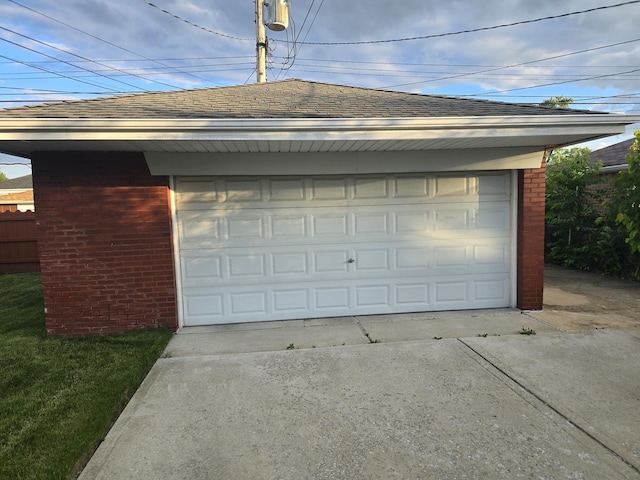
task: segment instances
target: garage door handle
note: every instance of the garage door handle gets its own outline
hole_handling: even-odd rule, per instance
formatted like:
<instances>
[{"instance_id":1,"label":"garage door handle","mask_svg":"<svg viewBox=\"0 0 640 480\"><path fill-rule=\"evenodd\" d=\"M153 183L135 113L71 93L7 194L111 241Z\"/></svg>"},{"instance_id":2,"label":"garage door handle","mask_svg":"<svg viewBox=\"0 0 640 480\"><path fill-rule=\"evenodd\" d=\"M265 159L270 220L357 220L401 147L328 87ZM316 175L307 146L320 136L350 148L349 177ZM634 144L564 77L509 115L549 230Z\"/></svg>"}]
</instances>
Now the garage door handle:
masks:
<instances>
[{"instance_id":1,"label":"garage door handle","mask_svg":"<svg viewBox=\"0 0 640 480\"><path fill-rule=\"evenodd\" d=\"M352 258L351 258L346 262L350 264L355 262L356 261Z\"/></svg>"}]
</instances>

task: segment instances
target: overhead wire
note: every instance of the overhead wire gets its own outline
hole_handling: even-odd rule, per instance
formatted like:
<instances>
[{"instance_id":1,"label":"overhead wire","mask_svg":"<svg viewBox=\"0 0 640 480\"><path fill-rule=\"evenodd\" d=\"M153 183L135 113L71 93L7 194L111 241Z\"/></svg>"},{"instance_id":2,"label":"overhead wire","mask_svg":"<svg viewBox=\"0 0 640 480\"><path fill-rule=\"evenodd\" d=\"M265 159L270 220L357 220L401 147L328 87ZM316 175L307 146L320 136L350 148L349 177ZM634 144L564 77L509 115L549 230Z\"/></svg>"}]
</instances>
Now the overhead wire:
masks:
<instances>
[{"instance_id":1,"label":"overhead wire","mask_svg":"<svg viewBox=\"0 0 640 480\"><path fill-rule=\"evenodd\" d=\"M437 81L455 79L487 73L493 72L510 68L515 68L557 59L595 51L628 44L640 41L640 37L635 39L629 40L582 50L560 54L529 61L503 66L486 69L474 72L453 75L439 78ZM432 82L437 80L429 79L430 80L391 85L382 88L394 88L420 84Z\"/></svg>"},{"instance_id":2,"label":"overhead wire","mask_svg":"<svg viewBox=\"0 0 640 480\"><path fill-rule=\"evenodd\" d=\"M0 29L44 46L51 49L58 51L107 68L113 71L120 71L119 69L87 58L72 52L62 49L51 44L20 33L5 27L0 26ZM10 43L14 45L53 59L65 64L73 66L82 70L88 71L93 73L95 71L80 66L76 66L64 60L53 57L44 53L1 37L0 40ZM132 73L127 75L136 77L146 81L159 84L168 87L176 89L180 87L155 80L145 78ZM119 80L113 80L113 78L98 73L98 75L116 82L144 91L148 91L148 90L133 84Z\"/></svg>"},{"instance_id":3,"label":"overhead wire","mask_svg":"<svg viewBox=\"0 0 640 480\"><path fill-rule=\"evenodd\" d=\"M598 75L577 79L563 81L531 86L500 90L472 94L458 95L462 97L474 97L492 95L498 93L503 93L515 91L527 90L570 83L607 78L608 77L622 75L629 73L633 73L640 72L640 68L636 68L628 71L609 74Z\"/></svg>"},{"instance_id":4,"label":"overhead wire","mask_svg":"<svg viewBox=\"0 0 640 480\"><path fill-rule=\"evenodd\" d=\"M185 73L180 70L162 63L163 59L151 59L139 53L126 48L92 34L67 23L61 21L51 16L13 0L6 0L12 3L44 17L50 20L65 26L81 33L102 42L126 52L135 55L148 61L154 62L169 68L173 68L178 73ZM210 81L201 77L194 76L187 73L187 74L199 80Z\"/></svg>"},{"instance_id":5,"label":"overhead wire","mask_svg":"<svg viewBox=\"0 0 640 480\"><path fill-rule=\"evenodd\" d=\"M115 92L116 90L112 88L92 82L87 81L80 79L67 75L36 65L30 65L29 63L0 54L0 58L3 58L12 62L24 65L28 67L40 70L55 75L56 77L60 77L68 79L74 81L86 84L91 86L109 90Z\"/></svg>"},{"instance_id":6,"label":"overhead wire","mask_svg":"<svg viewBox=\"0 0 640 480\"><path fill-rule=\"evenodd\" d=\"M430 39L492 30L533 23L568 17L570 16L615 8L628 5L640 3L640 0L631 0L629 1L616 4L598 7L556 15L543 17L486 27L481 27L472 29L468 29L452 32L400 38L394 39L355 41L327 42L300 42L300 44L313 45L335 46L377 44L412 41Z\"/></svg>"},{"instance_id":7,"label":"overhead wire","mask_svg":"<svg viewBox=\"0 0 640 480\"><path fill-rule=\"evenodd\" d=\"M284 73L283 78L287 76L289 72L296 60L300 49L299 45L304 44L298 42L298 37L296 36L294 41L295 45L295 54L293 60L291 64ZM308 28L302 41L303 42L305 41L314 24L320 10L324 4L324 0L321 1ZM311 5L305 18L305 23L312 6L315 0L313 0ZM301 28L300 33L302 33L304 26L304 22Z\"/></svg>"},{"instance_id":8,"label":"overhead wire","mask_svg":"<svg viewBox=\"0 0 640 480\"><path fill-rule=\"evenodd\" d=\"M253 38L239 37L215 31L202 26L181 17L165 9L158 6L147 0L141 0L146 4L174 18L194 27L202 30L209 33L226 38L231 39L243 41L256 41Z\"/></svg>"}]
</instances>

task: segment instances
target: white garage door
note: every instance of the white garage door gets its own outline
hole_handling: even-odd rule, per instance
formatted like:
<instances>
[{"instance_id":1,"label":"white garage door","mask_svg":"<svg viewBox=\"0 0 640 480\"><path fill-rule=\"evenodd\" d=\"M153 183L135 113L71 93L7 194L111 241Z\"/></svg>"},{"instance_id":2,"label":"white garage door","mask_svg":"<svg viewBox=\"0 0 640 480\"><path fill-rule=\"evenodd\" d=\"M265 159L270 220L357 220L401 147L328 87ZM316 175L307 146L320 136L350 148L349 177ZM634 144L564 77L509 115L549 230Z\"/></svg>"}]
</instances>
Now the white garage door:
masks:
<instances>
[{"instance_id":1,"label":"white garage door","mask_svg":"<svg viewBox=\"0 0 640 480\"><path fill-rule=\"evenodd\" d=\"M511 226L510 173L491 174L316 177L217 178L179 177L176 182L176 196L183 323L187 326L286 319L406 312L506 307L510 305Z\"/></svg>"}]
</instances>

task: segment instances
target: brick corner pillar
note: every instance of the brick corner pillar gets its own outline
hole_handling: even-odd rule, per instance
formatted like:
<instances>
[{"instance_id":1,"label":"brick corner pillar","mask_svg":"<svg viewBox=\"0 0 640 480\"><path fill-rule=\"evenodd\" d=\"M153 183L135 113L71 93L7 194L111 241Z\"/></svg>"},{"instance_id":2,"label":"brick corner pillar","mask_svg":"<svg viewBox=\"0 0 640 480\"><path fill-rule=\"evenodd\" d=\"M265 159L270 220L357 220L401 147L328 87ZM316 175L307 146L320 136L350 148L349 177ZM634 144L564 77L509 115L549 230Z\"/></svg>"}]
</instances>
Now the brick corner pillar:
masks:
<instances>
[{"instance_id":1,"label":"brick corner pillar","mask_svg":"<svg viewBox=\"0 0 640 480\"><path fill-rule=\"evenodd\" d=\"M545 212L545 178L546 165L543 158L541 168L518 170L517 242L517 308L524 310L541 310L543 305L544 271Z\"/></svg>"},{"instance_id":2,"label":"brick corner pillar","mask_svg":"<svg viewBox=\"0 0 640 480\"><path fill-rule=\"evenodd\" d=\"M177 307L168 177L151 176L142 153L110 152L40 152L32 158L34 190L36 207L36 229L40 254L47 334L54 336L86 336L162 327L175 330L177 326Z\"/></svg>"}]
</instances>

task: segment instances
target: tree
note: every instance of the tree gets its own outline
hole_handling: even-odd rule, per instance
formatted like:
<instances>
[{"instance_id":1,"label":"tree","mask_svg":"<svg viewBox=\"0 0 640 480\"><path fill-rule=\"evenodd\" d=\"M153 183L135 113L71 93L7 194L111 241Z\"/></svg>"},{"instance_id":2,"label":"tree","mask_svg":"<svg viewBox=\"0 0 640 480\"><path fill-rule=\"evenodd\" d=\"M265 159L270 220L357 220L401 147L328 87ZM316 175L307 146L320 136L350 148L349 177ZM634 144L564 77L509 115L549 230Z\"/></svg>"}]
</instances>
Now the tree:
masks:
<instances>
[{"instance_id":1,"label":"tree","mask_svg":"<svg viewBox=\"0 0 640 480\"><path fill-rule=\"evenodd\" d=\"M595 229L597 216L593 185L599 181L597 175L601 168L601 164L590 165L590 150L586 148L557 149L549 155L547 162L546 197L546 206L545 219L549 234L547 241L547 254L550 261L566 266L583 269L590 269L589 236Z\"/></svg>"},{"instance_id":2,"label":"tree","mask_svg":"<svg viewBox=\"0 0 640 480\"><path fill-rule=\"evenodd\" d=\"M617 212L616 221L625 227L627 236L625 240L634 256L636 270L634 276L640 280L640 130L635 132L635 140L630 149L630 153L626 155L628 169L619 173L614 183L616 200L615 205Z\"/></svg>"},{"instance_id":3,"label":"tree","mask_svg":"<svg viewBox=\"0 0 640 480\"><path fill-rule=\"evenodd\" d=\"M0 172L0 181L4 181L9 179L8 178L3 172Z\"/></svg>"},{"instance_id":4,"label":"tree","mask_svg":"<svg viewBox=\"0 0 640 480\"><path fill-rule=\"evenodd\" d=\"M545 100L539 104L540 106L556 108L568 108L574 101L574 99L570 97L560 96L556 96Z\"/></svg>"}]
</instances>

